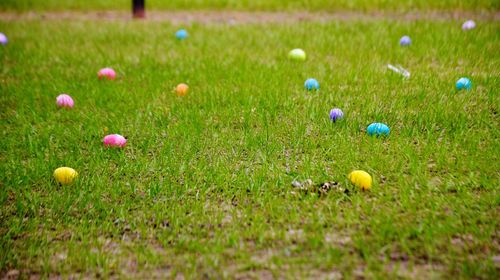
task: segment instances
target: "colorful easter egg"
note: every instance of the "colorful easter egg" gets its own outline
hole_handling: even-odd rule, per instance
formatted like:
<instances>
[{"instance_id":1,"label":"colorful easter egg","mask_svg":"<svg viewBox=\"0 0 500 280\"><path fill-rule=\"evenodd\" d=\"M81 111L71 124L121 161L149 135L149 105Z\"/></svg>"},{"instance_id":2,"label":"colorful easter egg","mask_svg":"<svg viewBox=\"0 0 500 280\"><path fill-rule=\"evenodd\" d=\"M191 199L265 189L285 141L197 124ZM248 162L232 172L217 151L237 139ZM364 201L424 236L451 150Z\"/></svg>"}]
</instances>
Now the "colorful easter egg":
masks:
<instances>
[{"instance_id":1,"label":"colorful easter egg","mask_svg":"<svg viewBox=\"0 0 500 280\"><path fill-rule=\"evenodd\" d=\"M461 77L456 83L456 89L458 90L467 89L465 90L470 90L472 86L471 80L465 77Z\"/></svg>"},{"instance_id":2,"label":"colorful easter egg","mask_svg":"<svg viewBox=\"0 0 500 280\"><path fill-rule=\"evenodd\" d=\"M177 84L175 91L178 96L185 96L188 92L189 88L187 84L182 83L178 85Z\"/></svg>"},{"instance_id":3,"label":"colorful easter egg","mask_svg":"<svg viewBox=\"0 0 500 280\"><path fill-rule=\"evenodd\" d=\"M373 136L388 136L390 132L390 130L388 126L386 124L382 123L372 123L367 127L367 131L368 135Z\"/></svg>"},{"instance_id":4,"label":"colorful easter egg","mask_svg":"<svg viewBox=\"0 0 500 280\"><path fill-rule=\"evenodd\" d=\"M5 45L8 43L8 39L6 35L4 33L0 33L0 44Z\"/></svg>"},{"instance_id":5,"label":"colorful easter egg","mask_svg":"<svg viewBox=\"0 0 500 280\"><path fill-rule=\"evenodd\" d=\"M462 28L462 30L466 31L469 30L474 29L476 27L476 23L472 20L467 20L467 21L463 23Z\"/></svg>"},{"instance_id":6,"label":"colorful easter egg","mask_svg":"<svg viewBox=\"0 0 500 280\"><path fill-rule=\"evenodd\" d=\"M78 175L78 174L74 169L67 167L60 167L55 170L53 175L54 175L55 180L59 183L64 185L68 185L74 182Z\"/></svg>"},{"instance_id":7,"label":"colorful easter egg","mask_svg":"<svg viewBox=\"0 0 500 280\"><path fill-rule=\"evenodd\" d=\"M403 46L407 46L411 45L411 39L410 37L405 35L406 36L401 37L400 41L400 45Z\"/></svg>"},{"instance_id":8,"label":"colorful easter egg","mask_svg":"<svg viewBox=\"0 0 500 280\"><path fill-rule=\"evenodd\" d=\"M68 95L66 94L62 94L58 96L57 95L56 102L57 106L60 107L69 108L73 108L74 104L74 102L72 98Z\"/></svg>"},{"instance_id":9,"label":"colorful easter egg","mask_svg":"<svg viewBox=\"0 0 500 280\"><path fill-rule=\"evenodd\" d=\"M104 146L109 147L120 147L120 148L125 146L127 142L127 139L124 137L118 134L113 134L105 136L103 140Z\"/></svg>"},{"instance_id":10,"label":"colorful easter egg","mask_svg":"<svg viewBox=\"0 0 500 280\"><path fill-rule=\"evenodd\" d=\"M338 120L342 119L344 115L341 109L337 108L335 108L330 111L329 116L331 121L336 122Z\"/></svg>"},{"instance_id":11,"label":"colorful easter egg","mask_svg":"<svg viewBox=\"0 0 500 280\"><path fill-rule=\"evenodd\" d=\"M289 59L296 61L305 61L306 59L306 54L302 49L298 49L298 48L290 51L288 55Z\"/></svg>"},{"instance_id":12,"label":"colorful easter egg","mask_svg":"<svg viewBox=\"0 0 500 280\"><path fill-rule=\"evenodd\" d=\"M304 86L307 90L319 90L320 88L319 82L316 80L312 78L310 78L305 81Z\"/></svg>"},{"instance_id":13,"label":"colorful easter egg","mask_svg":"<svg viewBox=\"0 0 500 280\"><path fill-rule=\"evenodd\" d=\"M372 185L372 178L370 174L365 171L361 170L354 170L348 175L348 179L350 180L352 184L362 189L363 190L367 190L371 189Z\"/></svg>"},{"instance_id":14,"label":"colorful easter egg","mask_svg":"<svg viewBox=\"0 0 500 280\"><path fill-rule=\"evenodd\" d=\"M188 36L188 32L186 30L182 29L178 30L175 34L176 38L179 40L183 40L187 38Z\"/></svg>"},{"instance_id":15,"label":"colorful easter egg","mask_svg":"<svg viewBox=\"0 0 500 280\"><path fill-rule=\"evenodd\" d=\"M101 79L105 78L109 80L114 80L116 77L116 72L111 68L104 68L100 70L99 70L98 74L98 78Z\"/></svg>"}]
</instances>

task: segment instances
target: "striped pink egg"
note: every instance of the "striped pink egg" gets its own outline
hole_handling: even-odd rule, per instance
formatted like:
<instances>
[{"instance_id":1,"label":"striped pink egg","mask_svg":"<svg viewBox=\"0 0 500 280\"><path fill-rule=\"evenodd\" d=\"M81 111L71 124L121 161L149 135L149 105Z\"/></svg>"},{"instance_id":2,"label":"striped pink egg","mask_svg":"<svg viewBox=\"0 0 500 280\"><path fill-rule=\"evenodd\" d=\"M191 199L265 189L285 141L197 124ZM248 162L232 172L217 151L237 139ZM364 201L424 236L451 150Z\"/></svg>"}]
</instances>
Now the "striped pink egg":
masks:
<instances>
[{"instance_id":1,"label":"striped pink egg","mask_svg":"<svg viewBox=\"0 0 500 280\"><path fill-rule=\"evenodd\" d=\"M114 80L116 77L116 72L111 68L104 68L100 70L99 70L98 74L98 78L101 79L105 78L109 80Z\"/></svg>"},{"instance_id":2,"label":"striped pink egg","mask_svg":"<svg viewBox=\"0 0 500 280\"><path fill-rule=\"evenodd\" d=\"M73 108L74 104L74 102L72 98L69 95L65 94L60 94L56 99L56 103L58 107L71 108Z\"/></svg>"},{"instance_id":3,"label":"striped pink egg","mask_svg":"<svg viewBox=\"0 0 500 280\"><path fill-rule=\"evenodd\" d=\"M103 142L106 147L123 147L126 145L127 141L128 140L124 137L118 134L112 134L104 137Z\"/></svg>"}]
</instances>

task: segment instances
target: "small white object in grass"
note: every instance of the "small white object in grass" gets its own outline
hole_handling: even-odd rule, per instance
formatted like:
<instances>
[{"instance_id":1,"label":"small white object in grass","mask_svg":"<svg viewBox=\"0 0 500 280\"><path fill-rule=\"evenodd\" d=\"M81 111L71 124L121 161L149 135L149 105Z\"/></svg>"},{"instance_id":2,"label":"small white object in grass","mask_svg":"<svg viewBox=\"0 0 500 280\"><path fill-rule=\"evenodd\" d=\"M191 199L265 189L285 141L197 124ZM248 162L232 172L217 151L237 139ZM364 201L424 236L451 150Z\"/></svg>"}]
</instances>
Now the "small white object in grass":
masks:
<instances>
[{"instance_id":1,"label":"small white object in grass","mask_svg":"<svg viewBox=\"0 0 500 280\"><path fill-rule=\"evenodd\" d=\"M388 64L387 67L391 70L402 75L406 78L409 78L410 76L410 72L398 65L396 66L394 66L390 64Z\"/></svg>"},{"instance_id":2,"label":"small white object in grass","mask_svg":"<svg viewBox=\"0 0 500 280\"><path fill-rule=\"evenodd\" d=\"M467 20L467 21L463 23L462 28L462 30L466 31L469 30L474 29L476 27L476 23L472 20Z\"/></svg>"}]
</instances>

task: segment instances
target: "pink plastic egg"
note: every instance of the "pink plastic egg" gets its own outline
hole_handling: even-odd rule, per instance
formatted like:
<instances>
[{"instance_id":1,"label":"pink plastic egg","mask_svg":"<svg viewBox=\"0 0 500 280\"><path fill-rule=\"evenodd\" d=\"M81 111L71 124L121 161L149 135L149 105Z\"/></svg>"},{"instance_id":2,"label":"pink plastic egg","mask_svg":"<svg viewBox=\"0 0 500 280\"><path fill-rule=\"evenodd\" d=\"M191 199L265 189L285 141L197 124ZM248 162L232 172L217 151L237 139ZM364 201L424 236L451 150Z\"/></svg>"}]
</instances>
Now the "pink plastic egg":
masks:
<instances>
[{"instance_id":1,"label":"pink plastic egg","mask_svg":"<svg viewBox=\"0 0 500 280\"><path fill-rule=\"evenodd\" d=\"M104 68L100 70L99 70L98 74L98 78L101 79L105 78L109 80L114 80L116 77L116 72L111 68Z\"/></svg>"},{"instance_id":2,"label":"pink plastic egg","mask_svg":"<svg viewBox=\"0 0 500 280\"><path fill-rule=\"evenodd\" d=\"M74 102L72 98L69 95L65 94L60 94L56 99L56 103L58 107L73 108L74 104Z\"/></svg>"},{"instance_id":3,"label":"pink plastic egg","mask_svg":"<svg viewBox=\"0 0 500 280\"><path fill-rule=\"evenodd\" d=\"M104 137L103 142L106 147L123 147L126 145L127 141L128 140L124 137L118 134L112 134Z\"/></svg>"}]
</instances>

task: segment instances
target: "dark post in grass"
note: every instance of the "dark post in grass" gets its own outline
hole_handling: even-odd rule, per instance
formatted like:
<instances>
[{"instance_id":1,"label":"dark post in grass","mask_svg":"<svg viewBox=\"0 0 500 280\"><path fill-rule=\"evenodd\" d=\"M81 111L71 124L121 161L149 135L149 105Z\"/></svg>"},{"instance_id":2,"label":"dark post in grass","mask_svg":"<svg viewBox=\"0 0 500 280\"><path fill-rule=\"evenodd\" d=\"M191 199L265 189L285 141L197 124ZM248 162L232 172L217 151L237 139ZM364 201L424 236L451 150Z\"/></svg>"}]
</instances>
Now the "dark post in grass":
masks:
<instances>
[{"instance_id":1,"label":"dark post in grass","mask_svg":"<svg viewBox=\"0 0 500 280\"><path fill-rule=\"evenodd\" d=\"M145 0L132 0L132 4L133 16L135 18L145 18Z\"/></svg>"}]
</instances>

